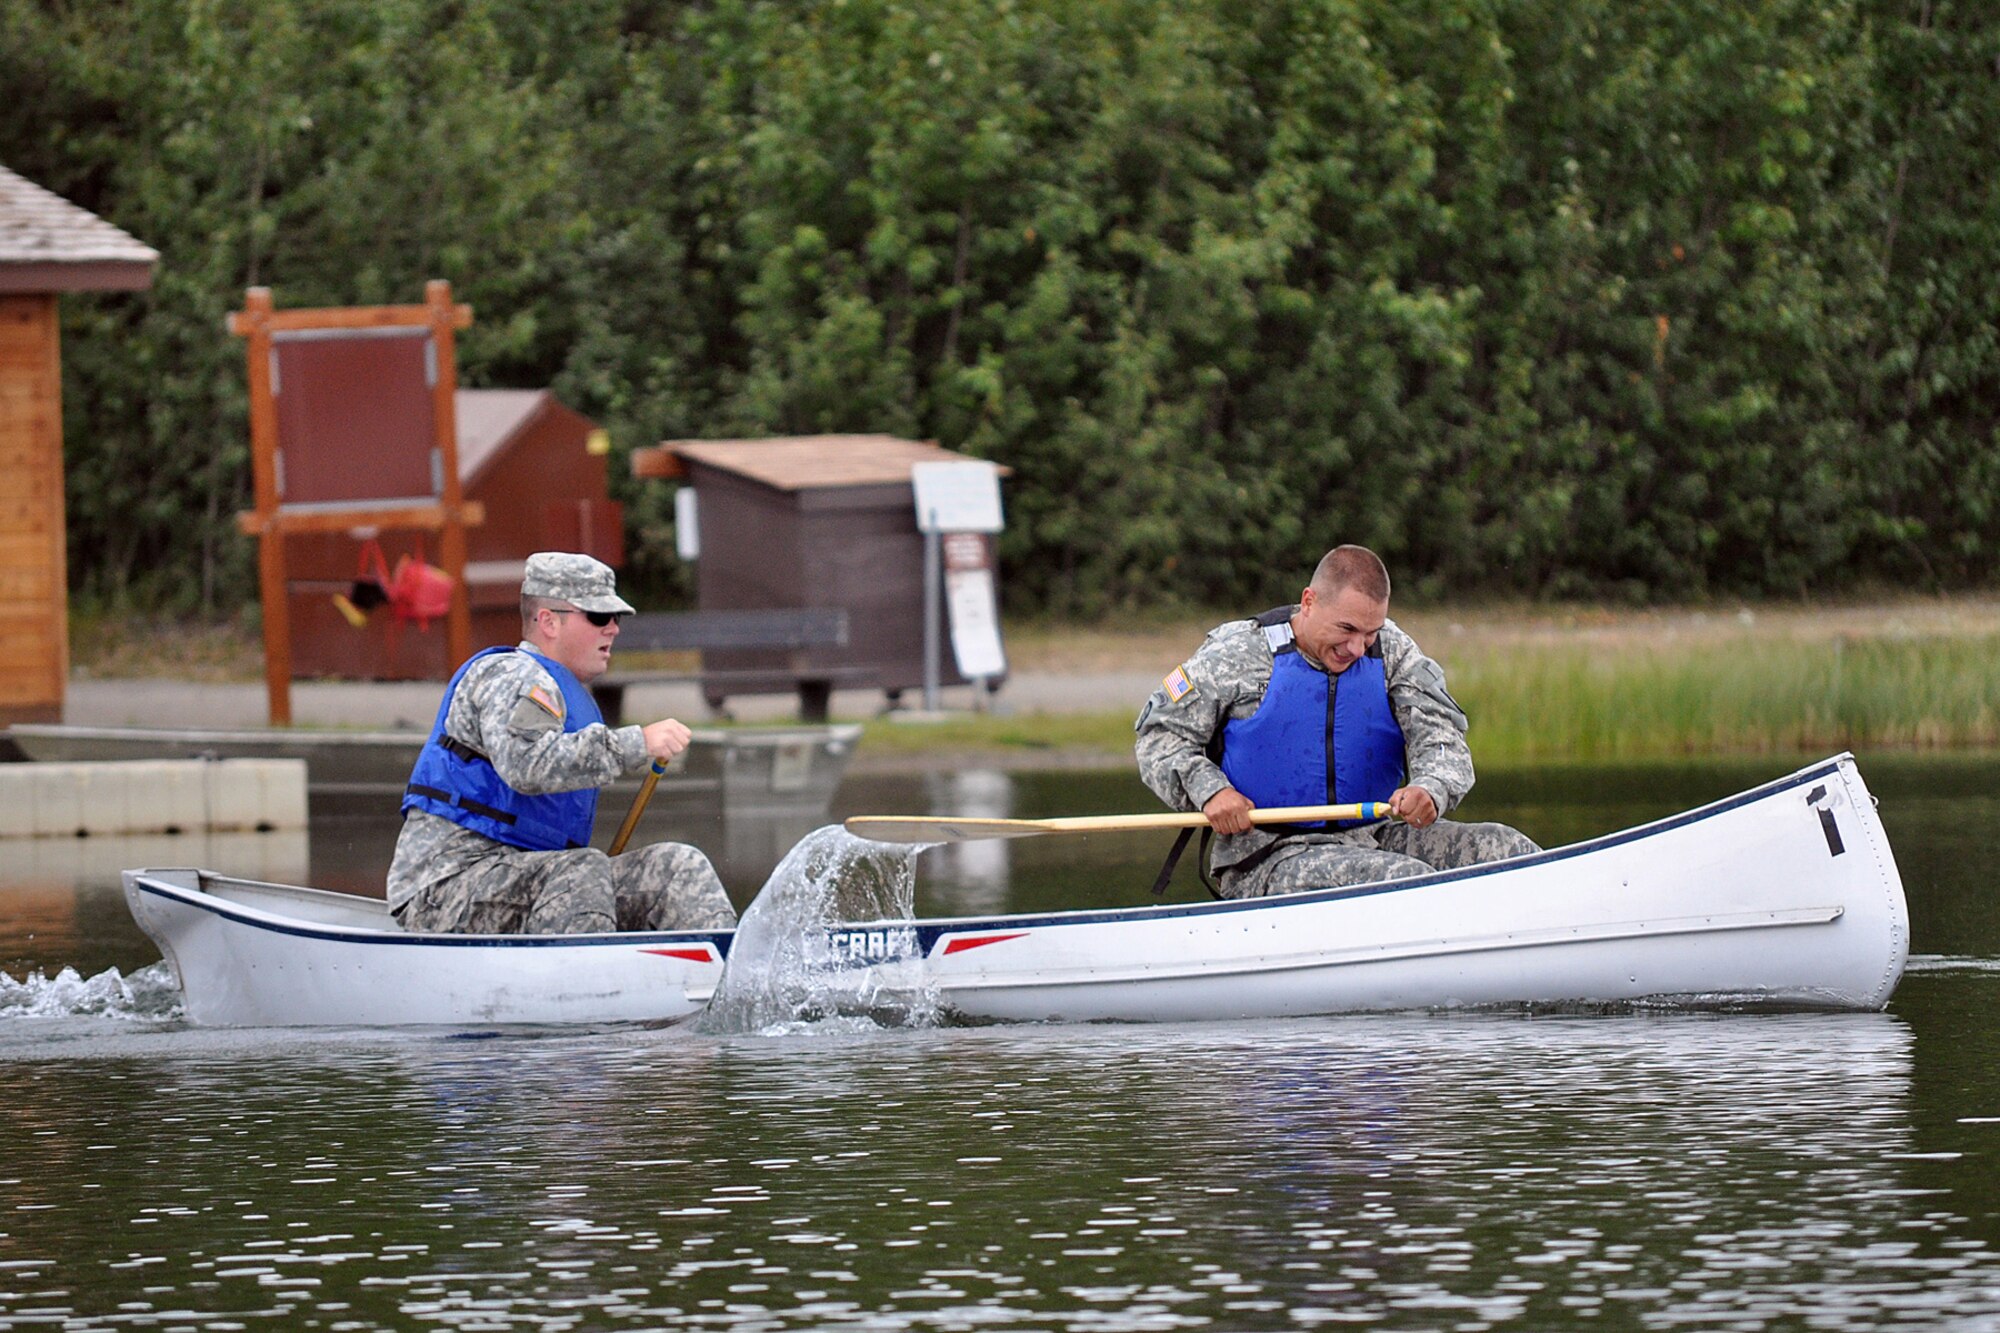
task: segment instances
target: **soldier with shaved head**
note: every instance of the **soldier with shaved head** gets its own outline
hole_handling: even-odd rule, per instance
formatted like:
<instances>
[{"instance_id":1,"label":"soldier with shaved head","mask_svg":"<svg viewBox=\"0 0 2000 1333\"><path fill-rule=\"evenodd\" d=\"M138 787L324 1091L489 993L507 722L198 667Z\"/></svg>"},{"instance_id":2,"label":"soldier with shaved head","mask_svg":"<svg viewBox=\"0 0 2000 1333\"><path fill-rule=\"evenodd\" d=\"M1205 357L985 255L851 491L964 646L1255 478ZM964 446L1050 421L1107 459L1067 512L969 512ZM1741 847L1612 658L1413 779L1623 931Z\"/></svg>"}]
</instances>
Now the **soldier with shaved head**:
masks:
<instances>
[{"instance_id":1,"label":"soldier with shaved head","mask_svg":"<svg viewBox=\"0 0 2000 1333\"><path fill-rule=\"evenodd\" d=\"M1217 837L1212 861L1221 895L1242 898L1372 882L1479 864L1540 850L1508 825L1444 820L1474 785L1466 717L1445 687L1443 672L1387 615L1391 580L1374 552L1350 544L1324 555L1297 604L1222 625L1151 695L1137 721L1136 751L1142 780L1171 808L1203 812ZM1270 826L1250 822L1251 809L1386 801L1400 822Z\"/></svg>"}]
</instances>

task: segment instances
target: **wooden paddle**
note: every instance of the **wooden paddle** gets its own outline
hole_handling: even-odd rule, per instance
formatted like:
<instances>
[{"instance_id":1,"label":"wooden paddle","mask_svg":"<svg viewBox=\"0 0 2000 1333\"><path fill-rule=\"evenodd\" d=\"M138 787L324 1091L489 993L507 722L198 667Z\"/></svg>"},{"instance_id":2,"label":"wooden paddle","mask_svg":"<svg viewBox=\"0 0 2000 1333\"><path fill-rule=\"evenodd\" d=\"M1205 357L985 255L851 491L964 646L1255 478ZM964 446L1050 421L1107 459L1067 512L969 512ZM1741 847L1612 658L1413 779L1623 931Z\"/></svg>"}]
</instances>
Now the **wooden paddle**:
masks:
<instances>
[{"instance_id":1,"label":"wooden paddle","mask_svg":"<svg viewBox=\"0 0 2000 1333\"><path fill-rule=\"evenodd\" d=\"M608 850L608 854L615 856L622 852L630 838L660 778L666 771L665 764L655 759L644 781Z\"/></svg>"},{"instance_id":2,"label":"wooden paddle","mask_svg":"<svg viewBox=\"0 0 2000 1333\"><path fill-rule=\"evenodd\" d=\"M847 832L859 837L887 843L951 843L1063 833L1103 833L1201 827L1208 823L1201 813L1157 813L1153 814L1022 819L891 816L852 816L843 822ZM1357 804L1253 809L1248 813L1252 824L1317 822L1329 820L1380 820L1394 817L1386 802L1367 802Z\"/></svg>"}]
</instances>

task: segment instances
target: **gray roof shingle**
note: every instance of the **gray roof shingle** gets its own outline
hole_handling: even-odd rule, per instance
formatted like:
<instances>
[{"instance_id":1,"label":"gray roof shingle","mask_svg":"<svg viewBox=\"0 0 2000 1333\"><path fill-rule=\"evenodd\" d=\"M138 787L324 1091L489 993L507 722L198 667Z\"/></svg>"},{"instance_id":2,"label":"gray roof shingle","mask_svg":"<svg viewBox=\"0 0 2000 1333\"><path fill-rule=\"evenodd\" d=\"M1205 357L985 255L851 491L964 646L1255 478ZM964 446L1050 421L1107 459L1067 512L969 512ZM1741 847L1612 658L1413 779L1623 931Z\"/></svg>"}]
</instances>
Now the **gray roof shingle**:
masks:
<instances>
[{"instance_id":1,"label":"gray roof shingle","mask_svg":"<svg viewBox=\"0 0 2000 1333\"><path fill-rule=\"evenodd\" d=\"M134 289L147 287L160 254L124 231L0 165L0 291L57 291L99 289Z\"/></svg>"}]
</instances>

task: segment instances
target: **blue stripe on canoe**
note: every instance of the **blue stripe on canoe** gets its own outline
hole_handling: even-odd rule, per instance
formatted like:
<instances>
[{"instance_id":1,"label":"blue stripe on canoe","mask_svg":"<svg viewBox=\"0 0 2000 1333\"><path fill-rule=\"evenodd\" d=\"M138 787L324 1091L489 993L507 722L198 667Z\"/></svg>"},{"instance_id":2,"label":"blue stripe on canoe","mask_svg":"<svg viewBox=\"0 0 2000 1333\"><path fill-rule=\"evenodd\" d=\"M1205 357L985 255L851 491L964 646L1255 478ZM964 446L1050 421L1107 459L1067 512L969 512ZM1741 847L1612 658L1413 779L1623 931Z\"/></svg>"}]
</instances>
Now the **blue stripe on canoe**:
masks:
<instances>
[{"instance_id":1,"label":"blue stripe on canoe","mask_svg":"<svg viewBox=\"0 0 2000 1333\"><path fill-rule=\"evenodd\" d=\"M1074 911L1050 914L941 919L934 922L856 922L837 928L915 926L921 955L929 957L942 937L964 934L1261 910L1400 892L1571 859L1698 823L1838 772L1851 756L1842 755L1786 778L1661 821L1524 858L1362 886L1327 889L1263 898ZM376 933L257 919L224 900L140 877L134 883L139 890L183 903L258 929L305 938L400 946L502 948L583 947L641 947L708 942L726 959L734 931L576 935L476 935Z\"/></svg>"},{"instance_id":2,"label":"blue stripe on canoe","mask_svg":"<svg viewBox=\"0 0 2000 1333\"><path fill-rule=\"evenodd\" d=\"M135 880L136 889L261 930L303 938L399 946L504 948L601 947L643 948L706 943L714 946L725 959L735 932L648 932L560 935L474 935L393 933L361 927L343 928L262 919L228 900L167 882L157 882L141 877Z\"/></svg>"}]
</instances>

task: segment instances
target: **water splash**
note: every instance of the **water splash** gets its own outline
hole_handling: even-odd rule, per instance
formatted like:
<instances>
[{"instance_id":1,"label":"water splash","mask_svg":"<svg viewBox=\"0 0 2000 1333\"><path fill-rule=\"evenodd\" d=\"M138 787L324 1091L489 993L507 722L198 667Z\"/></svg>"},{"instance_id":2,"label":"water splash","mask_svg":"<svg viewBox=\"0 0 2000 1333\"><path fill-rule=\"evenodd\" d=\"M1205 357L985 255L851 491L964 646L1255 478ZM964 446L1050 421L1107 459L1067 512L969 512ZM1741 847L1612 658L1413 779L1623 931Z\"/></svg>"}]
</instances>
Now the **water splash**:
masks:
<instances>
[{"instance_id":1,"label":"water splash","mask_svg":"<svg viewBox=\"0 0 2000 1333\"><path fill-rule=\"evenodd\" d=\"M162 960L125 977L114 967L85 979L72 967L65 966L52 978L37 970L18 982L9 974L0 973L0 1019L99 1016L146 1021L174 1020L182 1016L180 988L170 967Z\"/></svg>"},{"instance_id":2,"label":"water splash","mask_svg":"<svg viewBox=\"0 0 2000 1333\"><path fill-rule=\"evenodd\" d=\"M939 1002L911 933L895 926L913 920L914 858L923 847L885 844L853 837L838 826L826 826L803 838L776 868L740 920L717 992L695 1026L711 1034L787 1035L795 1032L933 1026L939 1021ZM868 929L848 931L843 923L867 923Z\"/></svg>"}]
</instances>

